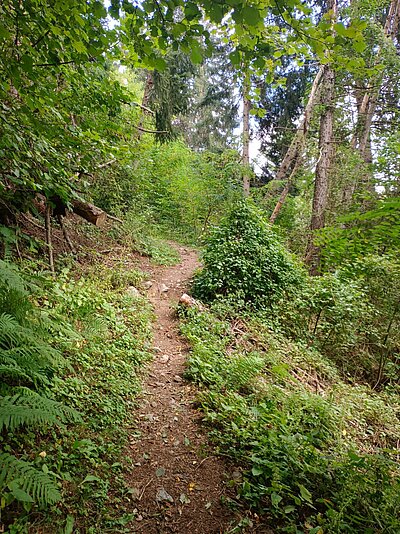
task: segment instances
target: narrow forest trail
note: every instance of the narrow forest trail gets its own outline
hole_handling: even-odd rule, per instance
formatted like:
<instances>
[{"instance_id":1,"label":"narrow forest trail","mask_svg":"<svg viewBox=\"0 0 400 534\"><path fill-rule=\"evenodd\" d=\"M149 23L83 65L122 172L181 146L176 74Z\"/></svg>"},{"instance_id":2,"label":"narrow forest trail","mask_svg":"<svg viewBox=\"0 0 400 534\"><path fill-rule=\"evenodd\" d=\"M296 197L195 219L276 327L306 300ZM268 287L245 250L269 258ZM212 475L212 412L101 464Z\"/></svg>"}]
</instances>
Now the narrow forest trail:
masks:
<instances>
[{"instance_id":1,"label":"narrow forest trail","mask_svg":"<svg viewBox=\"0 0 400 534\"><path fill-rule=\"evenodd\" d=\"M151 270L153 284L149 290L149 298L157 318L154 324L154 358L143 386L143 393L138 414L140 436L131 439L130 454L136 464L128 484L135 490L137 511L134 531L149 534L214 534L227 532L235 514L221 504L221 497L230 491L225 482L230 478L226 473L227 468L223 460L213 455L208 446L205 433L200 427L201 416L194 406L195 390L183 377L188 346L179 334L179 326L176 314L176 305L198 264L196 252L185 247L177 247L181 257L180 263L172 267Z\"/></svg>"}]
</instances>

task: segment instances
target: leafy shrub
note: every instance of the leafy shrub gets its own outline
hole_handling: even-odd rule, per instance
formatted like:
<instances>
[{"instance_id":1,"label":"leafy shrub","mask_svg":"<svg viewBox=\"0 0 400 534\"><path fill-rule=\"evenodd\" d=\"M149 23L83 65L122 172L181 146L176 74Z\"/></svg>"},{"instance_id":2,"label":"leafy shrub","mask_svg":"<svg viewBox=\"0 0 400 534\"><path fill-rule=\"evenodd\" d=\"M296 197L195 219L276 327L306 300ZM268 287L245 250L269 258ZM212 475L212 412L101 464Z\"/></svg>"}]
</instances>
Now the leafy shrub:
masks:
<instances>
[{"instance_id":1,"label":"leafy shrub","mask_svg":"<svg viewBox=\"0 0 400 534\"><path fill-rule=\"evenodd\" d=\"M235 326L238 317L221 320L214 313L189 310L181 327L192 348L188 363L187 376L198 383L202 388L199 399L218 451L230 457L245 471L237 493L255 509L265 523L270 521L275 531L322 533L382 532L394 534L400 530L398 493L399 489L398 467L395 462L397 442L400 435L400 423L396 398L372 392L369 388L342 383L338 370L314 348L307 348L304 343L296 343L272 332L269 325L260 317L241 318L240 332ZM332 305L330 289L323 299L319 287L320 301Z\"/></svg>"},{"instance_id":2,"label":"leafy shrub","mask_svg":"<svg viewBox=\"0 0 400 534\"><path fill-rule=\"evenodd\" d=\"M279 328L293 339L300 340L310 346L314 347L338 364L346 378L367 380L373 386L389 380L395 383L399 375L397 362L400 351L400 265L396 258L372 255L347 263L334 273L327 273L320 277L305 278L301 289L292 295L291 299L280 302L276 307L274 328Z\"/></svg>"},{"instance_id":3,"label":"leafy shrub","mask_svg":"<svg viewBox=\"0 0 400 534\"><path fill-rule=\"evenodd\" d=\"M213 229L206 241L206 247L202 257L204 265L203 269L194 280L193 291L196 297L209 301L221 296L233 296L236 300L262 306L273 302L301 280L301 271L293 259L280 242L258 210L248 202L242 201L234 206L228 217L222 222L220 226Z\"/></svg>"}]
</instances>

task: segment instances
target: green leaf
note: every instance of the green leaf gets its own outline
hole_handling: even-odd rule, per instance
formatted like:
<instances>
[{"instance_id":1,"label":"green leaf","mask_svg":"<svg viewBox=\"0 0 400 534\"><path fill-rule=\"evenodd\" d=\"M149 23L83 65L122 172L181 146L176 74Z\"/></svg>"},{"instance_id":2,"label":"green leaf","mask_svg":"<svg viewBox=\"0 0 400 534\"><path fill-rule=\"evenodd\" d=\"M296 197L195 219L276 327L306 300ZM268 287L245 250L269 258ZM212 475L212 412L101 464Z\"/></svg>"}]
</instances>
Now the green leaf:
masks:
<instances>
[{"instance_id":1,"label":"green leaf","mask_svg":"<svg viewBox=\"0 0 400 534\"><path fill-rule=\"evenodd\" d=\"M83 481L82 480L81 485L87 482L91 482L100 481L102 480L98 477L93 475L87 475Z\"/></svg>"},{"instance_id":2,"label":"green leaf","mask_svg":"<svg viewBox=\"0 0 400 534\"><path fill-rule=\"evenodd\" d=\"M354 40L352 44L353 47L357 52L361 53L365 50L366 46L366 44L364 40Z\"/></svg>"},{"instance_id":3,"label":"green leaf","mask_svg":"<svg viewBox=\"0 0 400 534\"><path fill-rule=\"evenodd\" d=\"M251 26L255 26L260 22L261 18L260 12L259 11L256 7L250 6L245 6L242 11L242 16L244 23L245 23Z\"/></svg>"},{"instance_id":4,"label":"green leaf","mask_svg":"<svg viewBox=\"0 0 400 534\"><path fill-rule=\"evenodd\" d=\"M72 515L68 515L66 521L66 523L64 529L63 534L72 534L73 532L74 522L74 518Z\"/></svg>"},{"instance_id":5,"label":"green leaf","mask_svg":"<svg viewBox=\"0 0 400 534\"><path fill-rule=\"evenodd\" d=\"M209 13L210 17L213 22L219 23L221 22L224 15L224 11L222 5L215 3L213 3L209 9Z\"/></svg>"},{"instance_id":6,"label":"green leaf","mask_svg":"<svg viewBox=\"0 0 400 534\"><path fill-rule=\"evenodd\" d=\"M285 514L289 514L293 512L294 510L295 512L296 507L292 505L289 505L284 508L284 512Z\"/></svg>"},{"instance_id":7,"label":"green leaf","mask_svg":"<svg viewBox=\"0 0 400 534\"><path fill-rule=\"evenodd\" d=\"M76 51L80 53L84 53L87 51L85 46L83 42L81 41L74 41L73 40L72 45Z\"/></svg>"},{"instance_id":8,"label":"green leaf","mask_svg":"<svg viewBox=\"0 0 400 534\"><path fill-rule=\"evenodd\" d=\"M197 5L196 4L192 2L188 2L185 6L184 10L186 19L188 20L192 20L196 18L200 18L201 16L201 12Z\"/></svg>"},{"instance_id":9,"label":"green leaf","mask_svg":"<svg viewBox=\"0 0 400 534\"><path fill-rule=\"evenodd\" d=\"M25 55L22 56L21 61L21 65L24 71L30 73L32 72L33 64L33 60L31 56L25 54Z\"/></svg>"},{"instance_id":10,"label":"green leaf","mask_svg":"<svg viewBox=\"0 0 400 534\"><path fill-rule=\"evenodd\" d=\"M229 58L233 66L239 66L241 62L241 58L240 53L238 50L235 50L229 54Z\"/></svg>"},{"instance_id":11,"label":"green leaf","mask_svg":"<svg viewBox=\"0 0 400 534\"><path fill-rule=\"evenodd\" d=\"M23 502L34 502L34 499L26 492L20 488L17 482L18 481L12 481L12 482L8 484L8 486L12 494L18 501Z\"/></svg>"},{"instance_id":12,"label":"green leaf","mask_svg":"<svg viewBox=\"0 0 400 534\"><path fill-rule=\"evenodd\" d=\"M274 492L271 495L271 502L274 507L278 507L279 503L281 502L282 498L281 496Z\"/></svg>"},{"instance_id":13,"label":"green leaf","mask_svg":"<svg viewBox=\"0 0 400 534\"><path fill-rule=\"evenodd\" d=\"M305 486L298 484L300 490L300 494L303 499L308 502L312 504L312 496Z\"/></svg>"},{"instance_id":14,"label":"green leaf","mask_svg":"<svg viewBox=\"0 0 400 534\"><path fill-rule=\"evenodd\" d=\"M253 466L251 471L254 476L258 476L262 474L263 473L263 469L256 466Z\"/></svg>"}]
</instances>

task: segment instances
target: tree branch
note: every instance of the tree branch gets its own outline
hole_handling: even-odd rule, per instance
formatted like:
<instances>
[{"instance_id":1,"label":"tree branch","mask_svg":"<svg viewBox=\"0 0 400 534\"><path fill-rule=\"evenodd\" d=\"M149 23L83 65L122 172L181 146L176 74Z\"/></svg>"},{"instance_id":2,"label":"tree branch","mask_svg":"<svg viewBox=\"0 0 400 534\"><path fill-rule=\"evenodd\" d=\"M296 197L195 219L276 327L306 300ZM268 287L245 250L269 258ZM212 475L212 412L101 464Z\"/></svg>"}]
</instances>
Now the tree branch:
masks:
<instances>
[{"instance_id":1,"label":"tree branch","mask_svg":"<svg viewBox=\"0 0 400 534\"><path fill-rule=\"evenodd\" d=\"M163 130L165 131L152 130L144 128L140 126L134 125L134 127L140 131L147 133L158 134L167 134L170 132Z\"/></svg>"},{"instance_id":2,"label":"tree branch","mask_svg":"<svg viewBox=\"0 0 400 534\"><path fill-rule=\"evenodd\" d=\"M69 64L75 64L75 60L69 60L71 61L66 61L55 63L49 63L35 64L32 66L37 67L42 67L57 66Z\"/></svg>"}]
</instances>

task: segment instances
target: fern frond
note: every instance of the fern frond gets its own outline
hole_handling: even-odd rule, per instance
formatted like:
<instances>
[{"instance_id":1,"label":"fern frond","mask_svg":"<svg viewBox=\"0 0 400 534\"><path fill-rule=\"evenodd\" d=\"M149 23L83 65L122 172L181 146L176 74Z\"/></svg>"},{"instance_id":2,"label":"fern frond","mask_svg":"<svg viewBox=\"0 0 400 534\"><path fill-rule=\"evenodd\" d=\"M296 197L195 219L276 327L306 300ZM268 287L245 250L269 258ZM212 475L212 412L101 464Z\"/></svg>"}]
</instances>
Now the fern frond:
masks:
<instances>
[{"instance_id":1,"label":"fern frond","mask_svg":"<svg viewBox=\"0 0 400 534\"><path fill-rule=\"evenodd\" d=\"M37 336L37 332L31 328L21 326L16 319L8 314L4 313L0 315L0 365L11 365L10 358L16 362L13 368L8 371L7 375L14 376L19 372L14 367L20 367L24 375L24 379L29 378L33 382L47 382L48 371L56 366L65 366L65 359L60 352L52 347L44 340ZM6 368L2 367L2 374L7 372Z\"/></svg>"},{"instance_id":2,"label":"fern frond","mask_svg":"<svg viewBox=\"0 0 400 534\"><path fill-rule=\"evenodd\" d=\"M60 491L54 481L47 475L43 472L38 470L29 463L18 459L14 456L6 453L0 453L0 463L1 467L0 474L0 491L7 486L10 487L12 483L18 487L40 505L54 504L61 499ZM18 499L18 493L11 490L15 497Z\"/></svg>"},{"instance_id":3,"label":"fern frond","mask_svg":"<svg viewBox=\"0 0 400 534\"><path fill-rule=\"evenodd\" d=\"M8 291L15 291L22 294L26 294L26 285L23 279L18 272L17 268L13 265L0 259L0 285Z\"/></svg>"},{"instance_id":4,"label":"fern frond","mask_svg":"<svg viewBox=\"0 0 400 534\"><path fill-rule=\"evenodd\" d=\"M23 425L27 426L42 425L61 425L69 420L80 421L80 416L75 410L66 407L60 403L41 396L30 391L28 395L26 391L23 393L19 393L13 396L3 397L0 401L0 431L4 428L7 430L12 431L16 428Z\"/></svg>"},{"instance_id":5,"label":"fern frond","mask_svg":"<svg viewBox=\"0 0 400 534\"><path fill-rule=\"evenodd\" d=\"M49 382L46 375L41 373L38 373L32 370L27 371L26 369L22 368L13 362L12 364L0 364L0 376L7 377L15 382L22 382L35 385L36 386L42 386L48 384Z\"/></svg>"},{"instance_id":6,"label":"fern frond","mask_svg":"<svg viewBox=\"0 0 400 534\"><path fill-rule=\"evenodd\" d=\"M35 345L29 345L14 347L3 350L0 349L0 361L12 359L19 363L35 369L57 365L65 365L65 359L60 352L45 344L39 344Z\"/></svg>"}]
</instances>

